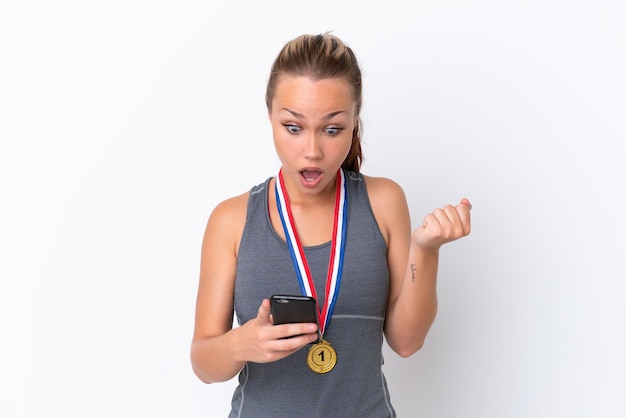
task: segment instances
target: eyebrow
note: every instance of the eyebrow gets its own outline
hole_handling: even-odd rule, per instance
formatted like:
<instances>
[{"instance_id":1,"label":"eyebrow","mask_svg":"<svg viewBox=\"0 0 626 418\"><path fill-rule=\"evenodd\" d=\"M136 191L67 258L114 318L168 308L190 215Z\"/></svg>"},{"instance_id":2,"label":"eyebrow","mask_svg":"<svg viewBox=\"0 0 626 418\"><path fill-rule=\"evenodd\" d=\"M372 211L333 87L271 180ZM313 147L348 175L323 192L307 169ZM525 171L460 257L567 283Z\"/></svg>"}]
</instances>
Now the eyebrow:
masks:
<instances>
[{"instance_id":1,"label":"eyebrow","mask_svg":"<svg viewBox=\"0 0 626 418\"><path fill-rule=\"evenodd\" d=\"M305 116L295 111L288 108L282 108L282 110L286 111L293 115L295 117L299 119L303 119L304 117ZM347 113L345 111L342 110L338 111L332 112L324 116L323 119L327 120L331 119L339 114L343 113Z\"/></svg>"}]
</instances>

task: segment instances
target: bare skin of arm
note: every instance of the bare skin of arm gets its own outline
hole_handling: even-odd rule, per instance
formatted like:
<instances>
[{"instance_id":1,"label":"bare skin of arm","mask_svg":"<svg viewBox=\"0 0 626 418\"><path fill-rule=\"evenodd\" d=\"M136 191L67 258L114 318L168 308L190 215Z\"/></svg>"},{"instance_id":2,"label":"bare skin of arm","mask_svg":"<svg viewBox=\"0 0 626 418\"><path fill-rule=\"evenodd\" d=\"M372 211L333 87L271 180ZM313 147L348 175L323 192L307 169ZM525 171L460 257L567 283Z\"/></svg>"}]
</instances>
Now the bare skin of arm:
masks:
<instances>
[{"instance_id":1,"label":"bare skin of arm","mask_svg":"<svg viewBox=\"0 0 626 418\"><path fill-rule=\"evenodd\" d=\"M388 246L388 260L390 275L390 292L384 330L387 343L400 356L407 357L413 354L421 348L436 316L437 310L437 275L440 247L446 243L470 234L470 212L471 206L468 200L464 199L456 206L449 205L436 209L425 217L422 225L411 232L410 216L405 196L400 186L389 179L366 177L366 184L374 213Z\"/></svg>"},{"instance_id":2,"label":"bare skin of arm","mask_svg":"<svg viewBox=\"0 0 626 418\"><path fill-rule=\"evenodd\" d=\"M261 363L276 361L293 353L317 338L315 324L297 324L273 325L270 314L269 301L264 299L259 308L257 317L236 328L232 328L234 308L233 304L236 267L238 247L245 223L248 193L223 201L216 207L208 220L203 241L199 284L196 305L195 327L191 348L191 359L193 370L200 380L206 383L226 381L234 377L248 361ZM287 339L280 338L301 334L305 335Z\"/></svg>"}]
</instances>

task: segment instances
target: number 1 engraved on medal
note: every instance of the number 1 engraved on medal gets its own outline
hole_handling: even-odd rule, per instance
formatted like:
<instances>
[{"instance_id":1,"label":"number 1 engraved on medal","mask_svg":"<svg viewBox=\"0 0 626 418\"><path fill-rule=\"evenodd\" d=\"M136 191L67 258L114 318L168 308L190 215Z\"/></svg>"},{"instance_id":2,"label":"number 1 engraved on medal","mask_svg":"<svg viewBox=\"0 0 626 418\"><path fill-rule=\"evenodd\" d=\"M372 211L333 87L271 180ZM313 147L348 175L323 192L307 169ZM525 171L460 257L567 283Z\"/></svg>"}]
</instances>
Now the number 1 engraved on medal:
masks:
<instances>
[{"instance_id":1,"label":"number 1 engraved on medal","mask_svg":"<svg viewBox=\"0 0 626 418\"><path fill-rule=\"evenodd\" d=\"M307 357L307 362L311 370L321 374L329 372L335 367L337 360L336 352L332 346L327 341L323 340L318 343L314 344L309 350Z\"/></svg>"}]
</instances>

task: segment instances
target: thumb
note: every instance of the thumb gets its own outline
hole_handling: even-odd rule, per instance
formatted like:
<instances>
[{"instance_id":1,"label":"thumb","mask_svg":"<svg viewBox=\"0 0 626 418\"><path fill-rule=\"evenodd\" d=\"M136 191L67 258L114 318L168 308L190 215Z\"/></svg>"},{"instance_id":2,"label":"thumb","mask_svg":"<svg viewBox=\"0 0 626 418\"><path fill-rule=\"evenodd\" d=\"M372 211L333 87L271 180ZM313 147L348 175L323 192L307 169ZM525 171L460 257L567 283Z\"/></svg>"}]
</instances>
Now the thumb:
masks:
<instances>
[{"instance_id":1,"label":"thumb","mask_svg":"<svg viewBox=\"0 0 626 418\"><path fill-rule=\"evenodd\" d=\"M262 324L272 324L272 322L270 318L270 304L268 299L263 299L263 300L259 308L257 315L257 320Z\"/></svg>"},{"instance_id":2,"label":"thumb","mask_svg":"<svg viewBox=\"0 0 626 418\"><path fill-rule=\"evenodd\" d=\"M468 206L471 211L472 208L472 204L470 202L467 198L463 198L462 200L461 198L460 204Z\"/></svg>"}]
</instances>

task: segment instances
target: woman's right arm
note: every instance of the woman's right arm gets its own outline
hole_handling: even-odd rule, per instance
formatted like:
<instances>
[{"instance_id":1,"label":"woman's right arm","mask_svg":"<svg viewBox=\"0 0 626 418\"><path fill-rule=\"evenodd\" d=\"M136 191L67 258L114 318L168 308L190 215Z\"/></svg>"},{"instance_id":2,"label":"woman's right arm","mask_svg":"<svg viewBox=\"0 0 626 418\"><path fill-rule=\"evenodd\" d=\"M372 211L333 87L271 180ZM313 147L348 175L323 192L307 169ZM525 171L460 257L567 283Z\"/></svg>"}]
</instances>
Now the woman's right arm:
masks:
<instances>
[{"instance_id":1,"label":"woman's right arm","mask_svg":"<svg viewBox=\"0 0 626 418\"><path fill-rule=\"evenodd\" d=\"M291 354L317 338L315 324L288 324L276 326L271 325L269 300L263 300L259 308L257 317L236 328L232 328L234 308L234 290L238 247L245 224L248 194L245 194L222 202L216 207L208 220L202 245L200 276L196 305L194 334L191 349L191 359L193 370L200 380L206 383L226 381L234 377L248 361L261 363L275 361ZM304 335L287 339L281 338L300 334Z\"/></svg>"}]
</instances>

